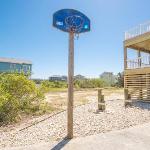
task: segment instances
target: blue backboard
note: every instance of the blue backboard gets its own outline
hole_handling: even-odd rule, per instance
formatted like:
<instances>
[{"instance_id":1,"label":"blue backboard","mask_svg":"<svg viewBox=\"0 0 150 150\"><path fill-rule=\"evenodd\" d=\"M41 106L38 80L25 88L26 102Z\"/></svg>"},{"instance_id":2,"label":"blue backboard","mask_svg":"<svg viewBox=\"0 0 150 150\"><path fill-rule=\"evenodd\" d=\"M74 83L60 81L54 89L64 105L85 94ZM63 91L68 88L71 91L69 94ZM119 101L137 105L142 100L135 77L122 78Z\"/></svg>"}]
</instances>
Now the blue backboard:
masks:
<instances>
[{"instance_id":1,"label":"blue backboard","mask_svg":"<svg viewBox=\"0 0 150 150\"><path fill-rule=\"evenodd\" d=\"M64 9L60 10L54 13L53 18L53 26L63 31L68 32L81 33L90 31L90 22L89 18L82 13L76 10L72 9Z\"/></svg>"}]
</instances>

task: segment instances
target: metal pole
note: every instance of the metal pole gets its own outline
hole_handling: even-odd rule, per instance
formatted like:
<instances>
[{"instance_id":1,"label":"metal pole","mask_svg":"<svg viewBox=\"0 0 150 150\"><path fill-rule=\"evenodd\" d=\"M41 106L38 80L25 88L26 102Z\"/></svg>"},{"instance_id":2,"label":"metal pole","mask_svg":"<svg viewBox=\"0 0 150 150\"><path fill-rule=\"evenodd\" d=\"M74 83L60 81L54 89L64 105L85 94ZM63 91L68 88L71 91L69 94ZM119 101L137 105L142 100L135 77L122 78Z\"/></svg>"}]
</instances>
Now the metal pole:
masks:
<instances>
[{"instance_id":1,"label":"metal pole","mask_svg":"<svg viewBox=\"0 0 150 150\"><path fill-rule=\"evenodd\" d=\"M67 116L68 120L67 125L68 129L67 127L68 132L67 137L68 138L70 139L73 138L73 85L74 69L74 34L75 33L71 32L69 34L69 51L68 66L68 101Z\"/></svg>"}]
</instances>

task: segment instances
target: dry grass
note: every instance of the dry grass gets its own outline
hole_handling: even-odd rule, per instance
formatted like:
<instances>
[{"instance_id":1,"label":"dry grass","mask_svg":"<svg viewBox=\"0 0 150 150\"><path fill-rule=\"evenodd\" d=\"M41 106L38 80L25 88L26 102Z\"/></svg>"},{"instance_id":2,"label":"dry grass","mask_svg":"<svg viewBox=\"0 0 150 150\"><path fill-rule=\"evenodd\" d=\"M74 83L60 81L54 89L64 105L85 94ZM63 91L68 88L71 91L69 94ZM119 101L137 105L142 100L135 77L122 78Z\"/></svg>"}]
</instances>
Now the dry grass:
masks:
<instances>
[{"instance_id":1,"label":"dry grass","mask_svg":"<svg viewBox=\"0 0 150 150\"><path fill-rule=\"evenodd\" d=\"M55 90L53 91L52 91L46 94L46 99L45 99L50 105L56 109L60 109L62 110L66 109L67 103L67 89L65 92L65 90L60 92L59 90L59 92ZM83 104L89 103L95 101L96 101L97 97L97 89L81 89L79 90L75 90L74 95L74 106L77 106ZM123 93L123 89L117 88L107 88L103 89L103 94L106 96L110 96L112 93L121 94Z\"/></svg>"}]
</instances>

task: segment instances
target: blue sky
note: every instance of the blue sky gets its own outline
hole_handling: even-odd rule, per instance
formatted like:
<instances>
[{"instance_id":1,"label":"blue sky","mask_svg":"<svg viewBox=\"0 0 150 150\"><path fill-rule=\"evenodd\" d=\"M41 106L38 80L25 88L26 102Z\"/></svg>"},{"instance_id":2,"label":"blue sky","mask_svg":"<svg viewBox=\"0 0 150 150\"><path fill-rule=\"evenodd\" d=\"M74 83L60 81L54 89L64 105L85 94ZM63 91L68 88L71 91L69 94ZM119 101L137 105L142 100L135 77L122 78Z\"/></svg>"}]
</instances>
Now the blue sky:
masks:
<instances>
[{"instance_id":1,"label":"blue sky","mask_svg":"<svg viewBox=\"0 0 150 150\"><path fill-rule=\"evenodd\" d=\"M68 50L68 34L60 31L52 27L52 16L55 11L65 8L71 8L79 10L88 16L91 20L91 32L81 34L79 40L75 40L75 74L81 74L90 77L97 77L104 71L111 71L115 73L119 72L123 70L123 49L124 31L139 24L150 20L150 15L149 11L150 1L148 0L77 0L29 0L0 0L0 57L7 57L31 60L33 63L33 78L47 78L51 75L56 74L67 74Z\"/></svg>"}]
</instances>

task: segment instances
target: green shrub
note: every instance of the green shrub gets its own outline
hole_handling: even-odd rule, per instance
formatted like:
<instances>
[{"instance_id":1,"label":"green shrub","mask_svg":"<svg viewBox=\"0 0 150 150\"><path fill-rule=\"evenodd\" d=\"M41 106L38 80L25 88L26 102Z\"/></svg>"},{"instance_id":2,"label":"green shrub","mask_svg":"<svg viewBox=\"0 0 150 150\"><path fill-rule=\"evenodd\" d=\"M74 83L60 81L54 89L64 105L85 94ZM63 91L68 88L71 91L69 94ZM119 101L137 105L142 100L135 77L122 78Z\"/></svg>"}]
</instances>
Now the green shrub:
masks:
<instances>
[{"instance_id":1,"label":"green shrub","mask_svg":"<svg viewBox=\"0 0 150 150\"><path fill-rule=\"evenodd\" d=\"M124 87L124 72L120 73L120 71L117 75L117 81L115 85L115 86L120 87Z\"/></svg>"},{"instance_id":2,"label":"green shrub","mask_svg":"<svg viewBox=\"0 0 150 150\"><path fill-rule=\"evenodd\" d=\"M41 101L42 101L44 97L42 93L41 93L39 89L37 89L35 83L22 74L1 74L0 77L0 124L9 122L16 121L19 116L19 113L24 112L26 112L32 110L32 109L37 111L40 107Z\"/></svg>"},{"instance_id":3,"label":"green shrub","mask_svg":"<svg viewBox=\"0 0 150 150\"><path fill-rule=\"evenodd\" d=\"M78 88L98 88L106 86L105 80L104 82L102 79L85 79L83 80L75 80L74 83L75 87Z\"/></svg>"},{"instance_id":4,"label":"green shrub","mask_svg":"<svg viewBox=\"0 0 150 150\"><path fill-rule=\"evenodd\" d=\"M41 91L45 92L49 92L52 88L67 88L67 83L64 81L50 81L46 80L41 83L41 88L40 86L41 90Z\"/></svg>"}]
</instances>

